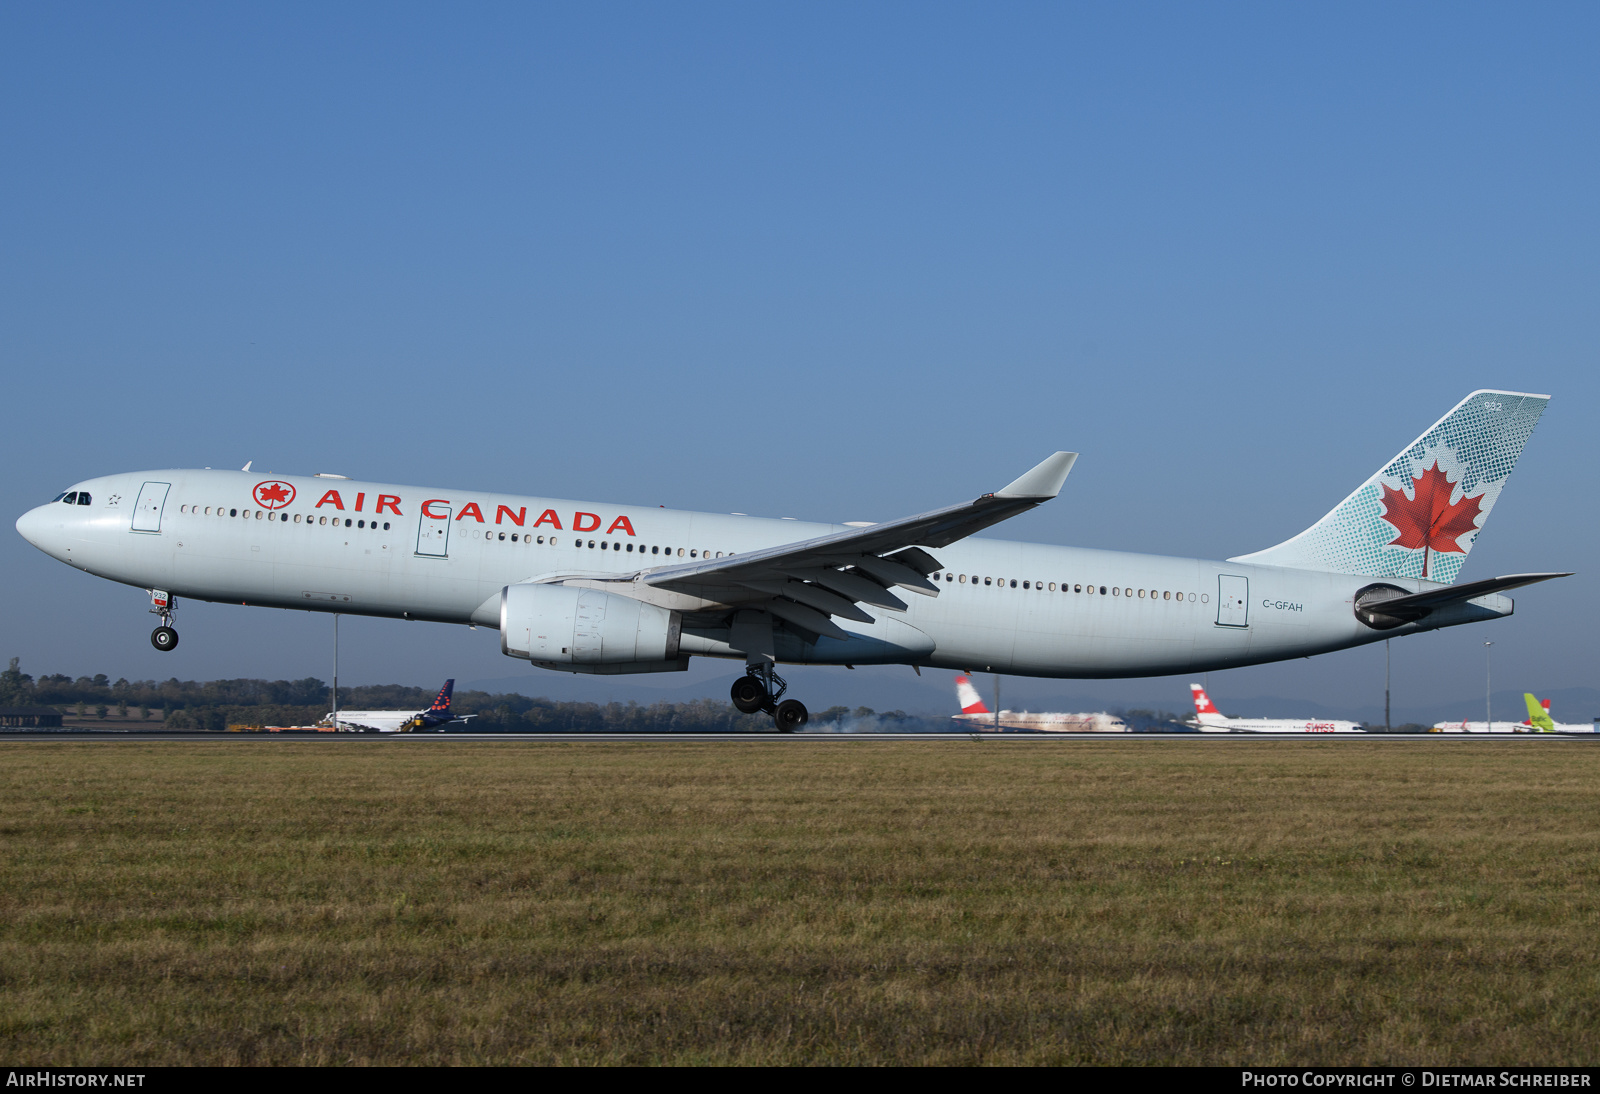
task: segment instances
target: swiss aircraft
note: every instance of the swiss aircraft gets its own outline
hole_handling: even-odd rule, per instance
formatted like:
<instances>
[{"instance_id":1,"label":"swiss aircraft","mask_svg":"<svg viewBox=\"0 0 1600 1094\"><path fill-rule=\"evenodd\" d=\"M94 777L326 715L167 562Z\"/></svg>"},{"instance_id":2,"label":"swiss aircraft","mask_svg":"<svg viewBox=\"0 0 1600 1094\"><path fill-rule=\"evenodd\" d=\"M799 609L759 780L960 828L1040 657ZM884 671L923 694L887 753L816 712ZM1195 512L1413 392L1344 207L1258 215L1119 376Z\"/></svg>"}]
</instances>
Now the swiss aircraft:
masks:
<instances>
[{"instance_id":1,"label":"swiss aircraft","mask_svg":"<svg viewBox=\"0 0 1600 1094\"><path fill-rule=\"evenodd\" d=\"M339 730L381 732L422 732L435 731L454 722L463 722L475 715L455 716L451 709L454 679L446 681L429 707L421 711L387 710L342 710L330 713L323 721Z\"/></svg>"},{"instance_id":2,"label":"swiss aircraft","mask_svg":"<svg viewBox=\"0 0 1600 1094\"><path fill-rule=\"evenodd\" d=\"M1229 718L1219 712L1201 685L1190 684L1192 696L1196 710L1196 718L1200 732L1310 733L1361 733L1366 731L1360 724L1352 721L1307 719Z\"/></svg>"},{"instance_id":3,"label":"swiss aircraft","mask_svg":"<svg viewBox=\"0 0 1600 1094\"><path fill-rule=\"evenodd\" d=\"M962 713L951 716L956 720L979 730L1014 729L1047 732L1128 732L1122 719L1106 713L1041 713L1000 710L997 715L986 706L968 675L958 675L955 679L958 699Z\"/></svg>"},{"instance_id":4,"label":"swiss aircraft","mask_svg":"<svg viewBox=\"0 0 1600 1094\"><path fill-rule=\"evenodd\" d=\"M1414 633L1509 616L1515 607L1504 591L1565 574L1527 573L1453 584L1549 397L1485 390L1472 393L1311 527L1274 547L1219 562L976 538L974 534L1057 497L1078 456L1058 451L1001 489L928 512L882 523L827 524L361 481L330 474L279 477L212 469L121 473L79 482L18 519L18 532L42 551L85 572L147 590L160 623L150 638L158 650L175 649L174 611L180 598L498 628L502 653L550 670L599 674L680 671L694 655L742 659L747 670L731 690L740 711L770 713L783 732L800 728L809 716L776 671L777 664L892 664L1061 678L1119 678L1209 671L1303 657Z\"/></svg>"}]
</instances>

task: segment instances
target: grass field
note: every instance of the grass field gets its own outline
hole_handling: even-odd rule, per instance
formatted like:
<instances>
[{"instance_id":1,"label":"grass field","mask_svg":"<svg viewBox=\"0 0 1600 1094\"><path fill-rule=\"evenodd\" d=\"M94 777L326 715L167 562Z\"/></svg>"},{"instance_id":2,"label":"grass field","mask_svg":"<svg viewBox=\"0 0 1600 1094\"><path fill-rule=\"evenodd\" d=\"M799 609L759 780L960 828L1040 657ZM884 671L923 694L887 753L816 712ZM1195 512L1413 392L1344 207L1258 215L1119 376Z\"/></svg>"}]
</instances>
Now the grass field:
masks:
<instances>
[{"instance_id":1,"label":"grass field","mask_svg":"<svg viewBox=\"0 0 1600 1094\"><path fill-rule=\"evenodd\" d=\"M1562 742L1050 742L1000 739L947 741L475 743L441 741L0 743L0 1058L18 1064L303 1063L1594 1063L1599 1029L1600 749Z\"/></svg>"}]
</instances>

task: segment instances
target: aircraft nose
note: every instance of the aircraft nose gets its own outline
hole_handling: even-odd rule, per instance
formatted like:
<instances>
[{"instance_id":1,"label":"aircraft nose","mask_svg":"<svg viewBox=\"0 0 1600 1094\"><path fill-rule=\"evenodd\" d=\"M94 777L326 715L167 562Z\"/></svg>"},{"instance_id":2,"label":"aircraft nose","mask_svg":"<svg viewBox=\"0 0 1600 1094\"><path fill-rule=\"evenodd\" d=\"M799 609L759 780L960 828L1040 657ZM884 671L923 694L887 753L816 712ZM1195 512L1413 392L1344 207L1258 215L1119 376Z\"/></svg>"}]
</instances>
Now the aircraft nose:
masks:
<instances>
[{"instance_id":1,"label":"aircraft nose","mask_svg":"<svg viewBox=\"0 0 1600 1094\"><path fill-rule=\"evenodd\" d=\"M19 534L31 544L47 553L52 553L49 541L53 538L49 533L54 522L50 520L50 505L37 507L23 514L16 522L16 528Z\"/></svg>"}]
</instances>

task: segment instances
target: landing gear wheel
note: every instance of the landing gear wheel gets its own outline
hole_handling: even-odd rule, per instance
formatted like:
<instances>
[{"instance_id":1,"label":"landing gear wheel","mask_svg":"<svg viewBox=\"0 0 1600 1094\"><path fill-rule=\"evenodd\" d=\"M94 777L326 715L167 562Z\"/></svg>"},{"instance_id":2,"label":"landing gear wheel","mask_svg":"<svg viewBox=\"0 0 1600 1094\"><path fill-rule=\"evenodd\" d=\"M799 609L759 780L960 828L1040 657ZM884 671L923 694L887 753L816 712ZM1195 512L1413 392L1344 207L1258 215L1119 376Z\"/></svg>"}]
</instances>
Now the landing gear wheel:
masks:
<instances>
[{"instance_id":1,"label":"landing gear wheel","mask_svg":"<svg viewBox=\"0 0 1600 1094\"><path fill-rule=\"evenodd\" d=\"M730 697L733 704L740 712L748 714L759 712L769 705L768 692L764 681L754 675L747 675L733 682L730 692Z\"/></svg>"},{"instance_id":2,"label":"landing gear wheel","mask_svg":"<svg viewBox=\"0 0 1600 1094\"><path fill-rule=\"evenodd\" d=\"M783 700L778 704L774 713L774 720L780 733L793 732L801 728L808 722L809 716L807 709L799 700Z\"/></svg>"},{"instance_id":3,"label":"landing gear wheel","mask_svg":"<svg viewBox=\"0 0 1600 1094\"><path fill-rule=\"evenodd\" d=\"M155 629L151 635L151 644L159 651L168 652L174 649L180 640L178 634L172 627L163 625Z\"/></svg>"}]
</instances>

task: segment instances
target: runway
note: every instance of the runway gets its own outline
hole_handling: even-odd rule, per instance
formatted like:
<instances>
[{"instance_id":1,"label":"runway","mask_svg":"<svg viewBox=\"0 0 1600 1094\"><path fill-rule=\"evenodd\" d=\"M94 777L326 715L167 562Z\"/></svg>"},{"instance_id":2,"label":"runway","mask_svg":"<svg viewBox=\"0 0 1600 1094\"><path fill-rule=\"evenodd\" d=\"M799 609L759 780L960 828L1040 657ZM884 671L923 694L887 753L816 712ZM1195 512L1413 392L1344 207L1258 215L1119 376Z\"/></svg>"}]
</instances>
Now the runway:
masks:
<instances>
[{"instance_id":1,"label":"runway","mask_svg":"<svg viewBox=\"0 0 1600 1094\"><path fill-rule=\"evenodd\" d=\"M1267 741L1421 743L1600 742L1600 734L1477 734L1413 733L1409 734L1223 733L971 733L837 733L821 732L773 733L388 733L384 734L304 732L266 733L127 731L92 730L59 732L0 732L0 742L53 743L78 742L235 742L239 744L289 741L341 743L414 742L504 743L691 742L868 742L872 741L1080 743L1199 742L1219 744Z\"/></svg>"}]
</instances>

